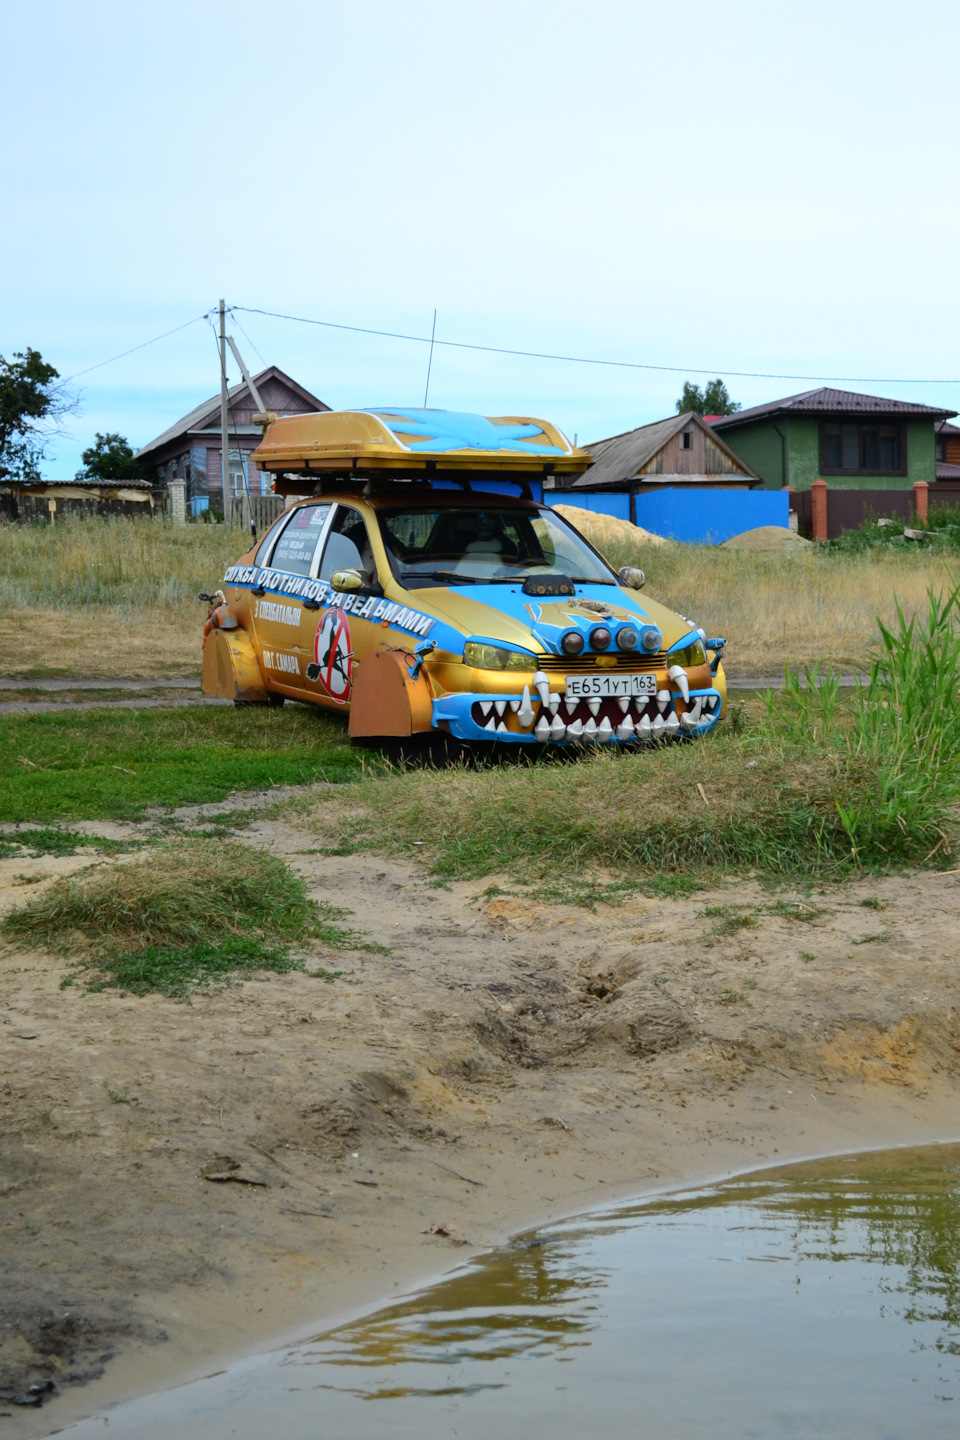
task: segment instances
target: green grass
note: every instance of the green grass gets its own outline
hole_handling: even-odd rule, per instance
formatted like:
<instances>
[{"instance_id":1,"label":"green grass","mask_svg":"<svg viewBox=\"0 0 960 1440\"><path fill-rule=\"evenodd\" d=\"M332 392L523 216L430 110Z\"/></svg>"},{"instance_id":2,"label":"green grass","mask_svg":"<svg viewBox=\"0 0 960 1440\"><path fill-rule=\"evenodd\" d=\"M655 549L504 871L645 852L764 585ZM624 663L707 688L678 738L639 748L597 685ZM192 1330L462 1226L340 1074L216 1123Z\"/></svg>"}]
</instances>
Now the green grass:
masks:
<instances>
[{"instance_id":1,"label":"green grass","mask_svg":"<svg viewBox=\"0 0 960 1440\"><path fill-rule=\"evenodd\" d=\"M85 848L92 848L104 854L111 854L138 847L139 841L116 841L56 827L20 829L0 835L0 858L18 858L25 850L30 857L51 856L58 857L72 855Z\"/></svg>"},{"instance_id":2,"label":"green grass","mask_svg":"<svg viewBox=\"0 0 960 1440\"><path fill-rule=\"evenodd\" d=\"M311 898L305 882L278 858L234 841L177 840L154 848L132 861L97 866L57 881L43 893L7 915L0 926L3 936L18 943L73 953L76 969L63 980L66 986L81 977L89 990L116 988L133 995L157 992L183 1000L194 990L215 988L242 972L308 970L304 956L293 952L314 941L335 950L376 950L362 934L339 924L347 912ZM334 978L328 969L307 971L326 979Z\"/></svg>"},{"instance_id":3,"label":"green grass","mask_svg":"<svg viewBox=\"0 0 960 1440\"><path fill-rule=\"evenodd\" d=\"M287 706L283 710L192 706L179 708L141 710L102 710L0 717L0 821L21 823L87 819L141 819L148 808L220 802L233 792L321 781L341 782L360 776L364 764L359 752L352 751L343 723L306 706Z\"/></svg>"},{"instance_id":4,"label":"green grass","mask_svg":"<svg viewBox=\"0 0 960 1440\"><path fill-rule=\"evenodd\" d=\"M539 884L522 891L507 889L495 884L488 887L481 894L486 899L506 896L551 904L569 904L596 912L598 903L620 908L627 897L637 893L656 898L682 898L703 887L694 877L667 875L652 875L637 879L622 879L614 881L600 881L573 877L560 883Z\"/></svg>"}]
</instances>

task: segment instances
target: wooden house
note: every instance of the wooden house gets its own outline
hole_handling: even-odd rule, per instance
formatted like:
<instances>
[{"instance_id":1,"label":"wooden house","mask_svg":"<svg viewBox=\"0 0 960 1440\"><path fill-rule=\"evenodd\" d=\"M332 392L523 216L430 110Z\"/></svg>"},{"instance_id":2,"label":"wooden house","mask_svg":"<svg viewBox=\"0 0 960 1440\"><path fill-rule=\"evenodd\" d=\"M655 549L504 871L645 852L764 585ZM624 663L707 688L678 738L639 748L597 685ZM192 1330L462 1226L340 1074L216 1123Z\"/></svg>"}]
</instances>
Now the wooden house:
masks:
<instances>
[{"instance_id":1,"label":"wooden house","mask_svg":"<svg viewBox=\"0 0 960 1440\"><path fill-rule=\"evenodd\" d=\"M178 479L184 480L187 508L195 517L208 508L223 513L220 397L219 393L193 409L139 451L138 458L146 458L156 465L159 483L165 486ZM229 477L232 493L238 497L246 491L251 497L269 493L273 481L250 458L263 436L260 427L252 422L258 407L244 381L228 389L229 417ZM278 368L271 365L252 378L266 408L283 416L324 411L331 408Z\"/></svg>"},{"instance_id":2,"label":"wooden house","mask_svg":"<svg viewBox=\"0 0 960 1440\"><path fill-rule=\"evenodd\" d=\"M586 474L575 480L569 488L588 491L627 491L634 500L636 495L669 487L686 488L726 488L749 489L761 483L760 478L722 438L695 413L685 412L582 447L594 459Z\"/></svg>"}]
</instances>

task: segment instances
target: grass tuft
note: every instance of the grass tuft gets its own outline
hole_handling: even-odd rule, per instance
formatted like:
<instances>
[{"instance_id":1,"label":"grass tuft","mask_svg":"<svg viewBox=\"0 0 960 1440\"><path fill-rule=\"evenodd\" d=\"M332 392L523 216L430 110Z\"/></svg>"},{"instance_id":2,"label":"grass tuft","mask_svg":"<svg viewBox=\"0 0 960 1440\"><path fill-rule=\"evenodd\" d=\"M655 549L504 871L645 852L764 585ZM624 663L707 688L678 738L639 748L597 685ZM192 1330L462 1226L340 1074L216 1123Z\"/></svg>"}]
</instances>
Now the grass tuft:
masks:
<instances>
[{"instance_id":1,"label":"grass tuft","mask_svg":"<svg viewBox=\"0 0 960 1440\"><path fill-rule=\"evenodd\" d=\"M18 857L24 849L34 858L46 855L57 857L72 855L85 848L93 848L104 854L113 854L139 848L141 842L134 840L119 841L54 827L19 829L0 835L0 858Z\"/></svg>"},{"instance_id":2,"label":"grass tuft","mask_svg":"<svg viewBox=\"0 0 960 1440\"><path fill-rule=\"evenodd\" d=\"M235 842L192 839L167 843L132 861L94 868L59 880L44 893L6 916L0 926L5 936L33 946L73 950L89 989L118 988L133 995L154 992L185 1000L193 990L223 985L239 972L306 970L304 958L290 951L315 939L332 950L376 950L360 933L338 924L347 912L310 897L305 882L278 858Z\"/></svg>"}]
</instances>

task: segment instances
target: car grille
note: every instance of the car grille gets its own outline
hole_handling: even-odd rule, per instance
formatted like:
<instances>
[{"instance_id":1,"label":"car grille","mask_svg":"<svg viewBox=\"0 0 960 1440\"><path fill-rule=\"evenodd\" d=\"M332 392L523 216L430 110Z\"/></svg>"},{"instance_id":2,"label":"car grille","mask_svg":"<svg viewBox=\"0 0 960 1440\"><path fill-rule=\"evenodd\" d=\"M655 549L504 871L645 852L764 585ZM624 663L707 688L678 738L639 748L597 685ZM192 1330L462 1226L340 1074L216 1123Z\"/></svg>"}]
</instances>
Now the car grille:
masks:
<instances>
[{"instance_id":1,"label":"car grille","mask_svg":"<svg viewBox=\"0 0 960 1440\"><path fill-rule=\"evenodd\" d=\"M666 655L635 651L599 655L582 653L576 657L551 655L539 657L539 667L546 674L572 674L614 672L644 673L666 668L668 663Z\"/></svg>"}]
</instances>

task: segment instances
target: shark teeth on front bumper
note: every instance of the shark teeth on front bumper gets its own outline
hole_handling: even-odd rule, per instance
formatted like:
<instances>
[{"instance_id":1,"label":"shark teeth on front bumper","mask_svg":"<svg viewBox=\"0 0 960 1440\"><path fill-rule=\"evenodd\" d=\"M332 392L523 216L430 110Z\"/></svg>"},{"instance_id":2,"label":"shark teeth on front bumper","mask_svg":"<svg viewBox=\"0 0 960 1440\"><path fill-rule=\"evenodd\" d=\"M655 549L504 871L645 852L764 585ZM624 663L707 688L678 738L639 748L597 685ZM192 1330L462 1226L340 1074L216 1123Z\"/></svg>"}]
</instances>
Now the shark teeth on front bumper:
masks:
<instances>
[{"instance_id":1,"label":"shark teeth on front bumper","mask_svg":"<svg viewBox=\"0 0 960 1440\"><path fill-rule=\"evenodd\" d=\"M543 686L547 678L539 671L534 684L536 699L526 685L521 696L494 700L477 698L471 705L472 719L490 738L529 739L544 743L632 743L671 739L702 733L718 719L721 707L720 695L715 692L695 695L683 694L678 680L676 689L658 691L655 695L569 700Z\"/></svg>"}]
</instances>

